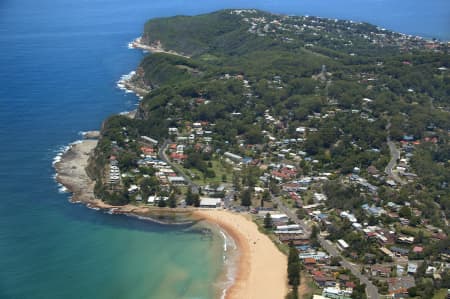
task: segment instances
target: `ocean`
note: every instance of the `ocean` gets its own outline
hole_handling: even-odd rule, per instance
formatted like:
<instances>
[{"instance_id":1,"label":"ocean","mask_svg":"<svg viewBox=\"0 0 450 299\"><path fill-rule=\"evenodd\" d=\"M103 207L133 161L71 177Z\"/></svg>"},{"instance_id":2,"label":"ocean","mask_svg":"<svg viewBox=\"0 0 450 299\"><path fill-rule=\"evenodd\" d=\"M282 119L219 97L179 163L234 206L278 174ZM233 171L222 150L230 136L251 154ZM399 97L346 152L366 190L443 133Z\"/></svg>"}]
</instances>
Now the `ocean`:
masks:
<instances>
[{"instance_id":1,"label":"ocean","mask_svg":"<svg viewBox=\"0 0 450 299\"><path fill-rule=\"evenodd\" d=\"M0 231L0 298L156 298L161 299L184 298L213 298L218 296L220 287L217 283L223 270L223 239L220 234L215 234L213 239L205 238L197 230L162 225L124 216L110 215L67 202L70 195L62 192L54 180L53 159L64 146L80 138L80 132L99 128L103 119L109 115L133 109L137 102L137 97L117 89L116 81L137 66L144 54L140 51L127 49L127 43L140 35L145 21L150 18L175 15L204 13L223 8L253 7L285 14L305 14L372 22L382 27L405 33L450 40L450 2L446 0L421 1L417 0L348 0L206 1L136 0L127 2L115 0L13 0L1 0L0 5Z\"/></svg>"}]
</instances>

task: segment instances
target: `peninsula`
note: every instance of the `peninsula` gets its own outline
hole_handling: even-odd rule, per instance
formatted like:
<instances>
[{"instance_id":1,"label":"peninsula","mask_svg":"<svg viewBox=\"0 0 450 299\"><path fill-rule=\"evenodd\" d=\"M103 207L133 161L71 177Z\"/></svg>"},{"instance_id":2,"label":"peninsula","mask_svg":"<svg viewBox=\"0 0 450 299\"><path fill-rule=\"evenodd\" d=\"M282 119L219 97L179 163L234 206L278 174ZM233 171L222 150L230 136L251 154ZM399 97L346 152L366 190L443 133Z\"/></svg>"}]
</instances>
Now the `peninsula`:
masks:
<instances>
[{"instance_id":1,"label":"peninsula","mask_svg":"<svg viewBox=\"0 0 450 299\"><path fill-rule=\"evenodd\" d=\"M382 295L430 298L437 292L450 287L449 257L450 175L450 59L448 43L392 32L367 23L303 16L278 15L256 10L223 10L209 14L156 19L146 22L142 36L131 42L130 46L151 52L121 85L140 93L143 98L133 116L113 115L103 123L98 139L75 144L56 165L58 181L74 193L73 200L85 202L92 207L112 209L117 213L145 214L164 211L186 211L223 227L236 241L240 250L238 273L234 284L227 292L227 298L291 298L378 298Z\"/></svg>"}]
</instances>

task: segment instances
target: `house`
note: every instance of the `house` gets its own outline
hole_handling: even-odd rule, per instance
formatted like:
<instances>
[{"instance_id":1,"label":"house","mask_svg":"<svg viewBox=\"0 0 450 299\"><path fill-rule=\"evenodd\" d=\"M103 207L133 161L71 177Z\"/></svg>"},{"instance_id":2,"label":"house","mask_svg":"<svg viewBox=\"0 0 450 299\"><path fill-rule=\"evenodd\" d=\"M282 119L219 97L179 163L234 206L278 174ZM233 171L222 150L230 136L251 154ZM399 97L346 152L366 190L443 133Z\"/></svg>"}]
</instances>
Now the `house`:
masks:
<instances>
[{"instance_id":1,"label":"house","mask_svg":"<svg viewBox=\"0 0 450 299\"><path fill-rule=\"evenodd\" d=\"M325 194L319 193L314 193L314 196L313 194L315 201L325 201L327 200L327 196Z\"/></svg>"},{"instance_id":2,"label":"house","mask_svg":"<svg viewBox=\"0 0 450 299\"><path fill-rule=\"evenodd\" d=\"M290 225L282 225L276 226L276 229L282 231L296 231L300 230L300 225L296 224L292 224Z\"/></svg>"},{"instance_id":3,"label":"house","mask_svg":"<svg viewBox=\"0 0 450 299\"><path fill-rule=\"evenodd\" d=\"M410 276L402 276L404 277L390 278L387 280L389 288L388 289L389 294L393 295L400 294L406 294L408 293L408 289L415 286L415 282L414 277Z\"/></svg>"},{"instance_id":4,"label":"house","mask_svg":"<svg viewBox=\"0 0 450 299\"><path fill-rule=\"evenodd\" d=\"M185 185L186 183L185 179L183 177L179 176L168 176L168 182L172 185Z\"/></svg>"},{"instance_id":5,"label":"house","mask_svg":"<svg viewBox=\"0 0 450 299\"><path fill-rule=\"evenodd\" d=\"M283 184L282 189L287 192L297 192L302 190L302 186L298 183L285 183L287 184Z\"/></svg>"},{"instance_id":6,"label":"house","mask_svg":"<svg viewBox=\"0 0 450 299\"><path fill-rule=\"evenodd\" d=\"M391 251L397 255L402 255L400 256L408 255L409 251L408 249L403 248L395 246L390 247Z\"/></svg>"},{"instance_id":7,"label":"house","mask_svg":"<svg viewBox=\"0 0 450 299\"><path fill-rule=\"evenodd\" d=\"M350 299L352 294L353 290L347 289L341 289L338 287L326 287L328 288L324 288L322 295L328 298L341 299Z\"/></svg>"},{"instance_id":8,"label":"house","mask_svg":"<svg viewBox=\"0 0 450 299\"><path fill-rule=\"evenodd\" d=\"M174 127L169 127L168 130L169 135L174 135L178 134L178 128Z\"/></svg>"},{"instance_id":9,"label":"house","mask_svg":"<svg viewBox=\"0 0 450 299\"><path fill-rule=\"evenodd\" d=\"M339 250L343 251L348 249L349 247L349 246L343 239L339 239L338 241L337 239L337 246Z\"/></svg>"},{"instance_id":10,"label":"house","mask_svg":"<svg viewBox=\"0 0 450 299\"><path fill-rule=\"evenodd\" d=\"M344 284L350 280L350 277L349 276L344 274L340 274L339 277L338 277L341 284Z\"/></svg>"},{"instance_id":11,"label":"house","mask_svg":"<svg viewBox=\"0 0 450 299\"><path fill-rule=\"evenodd\" d=\"M154 150L152 147L143 146L140 148L142 152L146 155L150 155L154 154L155 151Z\"/></svg>"},{"instance_id":12,"label":"house","mask_svg":"<svg viewBox=\"0 0 450 299\"><path fill-rule=\"evenodd\" d=\"M410 236L406 236L402 235L404 236L400 236L397 238L397 242L401 243L412 244L414 241L414 237Z\"/></svg>"},{"instance_id":13,"label":"house","mask_svg":"<svg viewBox=\"0 0 450 299\"><path fill-rule=\"evenodd\" d=\"M418 265L415 263L413 263L409 262L408 265L407 269L407 273L411 274L415 274L417 271Z\"/></svg>"},{"instance_id":14,"label":"house","mask_svg":"<svg viewBox=\"0 0 450 299\"><path fill-rule=\"evenodd\" d=\"M271 216L272 221L277 222L287 222L289 219L287 215L285 214L274 214L270 213L270 218ZM264 215L268 213L265 210L264 213L265 211Z\"/></svg>"},{"instance_id":15,"label":"house","mask_svg":"<svg viewBox=\"0 0 450 299\"><path fill-rule=\"evenodd\" d=\"M343 218L347 218L350 222L354 223L358 221L357 220L355 216L354 215L349 213L345 211L344 211L340 213L340 217Z\"/></svg>"},{"instance_id":16,"label":"house","mask_svg":"<svg viewBox=\"0 0 450 299\"><path fill-rule=\"evenodd\" d=\"M243 161L243 157L240 156L229 152L225 152L224 155L227 158L236 163L241 163Z\"/></svg>"},{"instance_id":17,"label":"house","mask_svg":"<svg viewBox=\"0 0 450 299\"><path fill-rule=\"evenodd\" d=\"M200 197L200 207L203 208L216 208L220 206L221 200L220 198Z\"/></svg>"},{"instance_id":18,"label":"house","mask_svg":"<svg viewBox=\"0 0 450 299\"><path fill-rule=\"evenodd\" d=\"M372 265L370 269L371 275L375 277L377 276L380 277L390 277L391 271L390 267L379 265Z\"/></svg>"},{"instance_id":19,"label":"house","mask_svg":"<svg viewBox=\"0 0 450 299\"><path fill-rule=\"evenodd\" d=\"M331 287L336 285L336 282L334 278L329 276L328 276L321 274L323 275L313 275L312 278L316 285L322 288L327 286Z\"/></svg>"},{"instance_id":20,"label":"house","mask_svg":"<svg viewBox=\"0 0 450 299\"><path fill-rule=\"evenodd\" d=\"M158 143L158 141L157 140L147 136L141 136L141 140L142 139L147 142L152 143L150 144L157 145Z\"/></svg>"},{"instance_id":21,"label":"house","mask_svg":"<svg viewBox=\"0 0 450 299\"><path fill-rule=\"evenodd\" d=\"M162 197L154 195L152 195L148 197L147 203L152 204L154 204L160 201L161 200L165 201L168 200L168 197Z\"/></svg>"},{"instance_id":22,"label":"house","mask_svg":"<svg viewBox=\"0 0 450 299\"><path fill-rule=\"evenodd\" d=\"M403 276L403 275L405 271L404 267L401 265L397 264L396 267L397 276Z\"/></svg>"},{"instance_id":23,"label":"house","mask_svg":"<svg viewBox=\"0 0 450 299\"><path fill-rule=\"evenodd\" d=\"M303 260L303 263L306 265L314 265L316 264L316 260L313 258L307 258Z\"/></svg>"},{"instance_id":24,"label":"house","mask_svg":"<svg viewBox=\"0 0 450 299\"><path fill-rule=\"evenodd\" d=\"M328 258L328 255L324 252L320 252L321 251L317 252L310 252L300 253L299 255L299 259L303 260L307 258L313 258L317 261L322 260Z\"/></svg>"},{"instance_id":25,"label":"house","mask_svg":"<svg viewBox=\"0 0 450 299\"><path fill-rule=\"evenodd\" d=\"M384 247L382 247L381 246L380 251L383 253L388 256L392 258L393 256L394 258L394 253L388 249Z\"/></svg>"},{"instance_id":26,"label":"house","mask_svg":"<svg viewBox=\"0 0 450 299\"><path fill-rule=\"evenodd\" d=\"M414 141L415 139L413 135L404 135L403 137L403 141L410 142Z\"/></svg>"},{"instance_id":27,"label":"house","mask_svg":"<svg viewBox=\"0 0 450 299\"><path fill-rule=\"evenodd\" d=\"M132 184L128 189L128 193L131 194L132 194L138 191L139 189L140 188L136 185Z\"/></svg>"},{"instance_id":28,"label":"house","mask_svg":"<svg viewBox=\"0 0 450 299\"><path fill-rule=\"evenodd\" d=\"M170 158L174 161L180 163L181 163L188 158L188 156L184 154L174 152L170 154Z\"/></svg>"}]
</instances>

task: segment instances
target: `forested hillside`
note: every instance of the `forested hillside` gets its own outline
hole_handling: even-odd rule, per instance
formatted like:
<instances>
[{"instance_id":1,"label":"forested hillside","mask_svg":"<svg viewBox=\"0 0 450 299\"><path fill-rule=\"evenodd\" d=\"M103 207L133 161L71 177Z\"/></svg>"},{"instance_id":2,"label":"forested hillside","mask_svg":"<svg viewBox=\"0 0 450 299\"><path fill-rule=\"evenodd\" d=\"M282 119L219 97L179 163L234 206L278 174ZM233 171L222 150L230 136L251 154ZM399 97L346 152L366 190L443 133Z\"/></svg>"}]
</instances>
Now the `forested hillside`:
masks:
<instances>
[{"instance_id":1,"label":"forested hillside","mask_svg":"<svg viewBox=\"0 0 450 299\"><path fill-rule=\"evenodd\" d=\"M395 33L369 24L312 17L281 16L254 10L225 10L198 16L182 16L150 20L145 26L142 41L148 45L157 44L163 48L181 53L190 58L169 54L149 54L141 63L146 81L155 88L141 101L136 119L130 120L122 116L115 116L106 121L98 152L99 156L108 157L113 149L109 144L114 140L120 147L115 153L125 152L132 153L130 141L145 135L162 141L169 137L168 127L176 128L181 132L190 132L192 123L199 122L206 124L211 135L207 145L216 153L228 151L257 159L268 157L266 162L275 161L274 154L281 143L295 141L290 150L304 156L298 167L347 174L355 168L366 169L370 166L383 171L390 158L387 140L400 141L407 136L419 141L435 139L433 144L425 143L417 149L420 154L410 156L412 168L419 176L419 192L413 188L404 191L412 198L421 197L436 202L449 215L448 184L450 177L448 150L450 122L450 58L448 44ZM312 166L308 161L316 161Z\"/></svg>"}]
</instances>

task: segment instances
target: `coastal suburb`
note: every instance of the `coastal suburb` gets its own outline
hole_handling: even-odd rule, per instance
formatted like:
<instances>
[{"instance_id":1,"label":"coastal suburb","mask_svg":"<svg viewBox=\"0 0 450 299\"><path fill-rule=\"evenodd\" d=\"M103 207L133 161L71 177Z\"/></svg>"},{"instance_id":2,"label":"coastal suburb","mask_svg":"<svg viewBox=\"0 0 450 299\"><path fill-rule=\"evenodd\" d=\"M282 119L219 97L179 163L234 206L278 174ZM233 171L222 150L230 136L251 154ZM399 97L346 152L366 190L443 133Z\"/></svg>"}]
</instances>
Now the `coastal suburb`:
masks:
<instances>
[{"instance_id":1,"label":"coastal suburb","mask_svg":"<svg viewBox=\"0 0 450 299\"><path fill-rule=\"evenodd\" d=\"M217 225L237 244L234 279L223 294L223 298L242 299L326 298L347 299L411 298L434 299L450 298L450 247L448 219L450 215L450 66L449 43L394 32L366 23L316 17L279 15L252 9L240 10L233 9L195 16L179 16L148 20L141 35L129 43L130 48L148 53L134 71L120 79L117 86L135 93L141 98L136 110L107 118L98 131L85 132L83 141L72 144L55 165L58 181L73 193L71 200L111 214L123 214L168 224L182 220Z\"/></svg>"}]
</instances>

